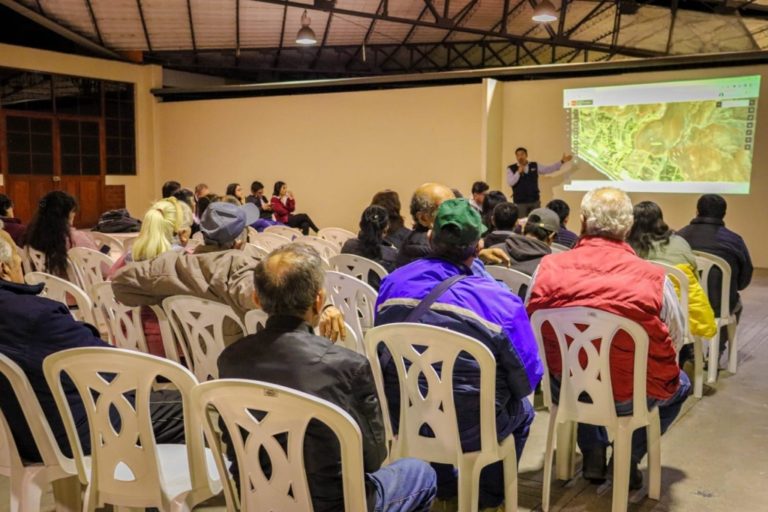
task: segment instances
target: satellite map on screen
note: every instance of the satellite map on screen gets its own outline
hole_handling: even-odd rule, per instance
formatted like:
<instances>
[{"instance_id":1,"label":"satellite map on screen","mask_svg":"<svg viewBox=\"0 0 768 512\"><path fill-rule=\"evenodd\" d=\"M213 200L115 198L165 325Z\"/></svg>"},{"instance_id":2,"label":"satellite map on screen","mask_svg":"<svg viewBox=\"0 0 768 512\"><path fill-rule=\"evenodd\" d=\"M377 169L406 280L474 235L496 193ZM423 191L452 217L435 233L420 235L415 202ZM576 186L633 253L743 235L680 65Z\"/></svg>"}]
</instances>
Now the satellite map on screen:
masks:
<instances>
[{"instance_id":1,"label":"satellite map on screen","mask_svg":"<svg viewBox=\"0 0 768 512\"><path fill-rule=\"evenodd\" d=\"M739 185L732 192L748 192L752 163L756 113L760 76L719 79L568 90L564 94L564 105L569 115L571 146L575 156L589 164L611 181L656 182L648 191L680 191L676 189L664 190L663 184L677 182ZM640 190L635 183L634 190Z\"/></svg>"}]
</instances>

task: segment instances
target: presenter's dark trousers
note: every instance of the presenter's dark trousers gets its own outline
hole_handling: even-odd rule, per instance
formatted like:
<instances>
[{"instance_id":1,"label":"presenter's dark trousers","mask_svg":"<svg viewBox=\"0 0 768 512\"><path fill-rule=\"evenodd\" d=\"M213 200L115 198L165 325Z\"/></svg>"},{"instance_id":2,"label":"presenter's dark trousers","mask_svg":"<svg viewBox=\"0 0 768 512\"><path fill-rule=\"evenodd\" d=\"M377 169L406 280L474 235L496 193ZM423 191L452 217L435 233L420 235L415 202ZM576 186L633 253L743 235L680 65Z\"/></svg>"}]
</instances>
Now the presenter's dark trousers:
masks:
<instances>
[{"instance_id":1,"label":"presenter's dark trousers","mask_svg":"<svg viewBox=\"0 0 768 512\"><path fill-rule=\"evenodd\" d=\"M535 202L523 203L514 203L518 209L518 214L519 218L527 217L531 211L541 206L540 200Z\"/></svg>"}]
</instances>

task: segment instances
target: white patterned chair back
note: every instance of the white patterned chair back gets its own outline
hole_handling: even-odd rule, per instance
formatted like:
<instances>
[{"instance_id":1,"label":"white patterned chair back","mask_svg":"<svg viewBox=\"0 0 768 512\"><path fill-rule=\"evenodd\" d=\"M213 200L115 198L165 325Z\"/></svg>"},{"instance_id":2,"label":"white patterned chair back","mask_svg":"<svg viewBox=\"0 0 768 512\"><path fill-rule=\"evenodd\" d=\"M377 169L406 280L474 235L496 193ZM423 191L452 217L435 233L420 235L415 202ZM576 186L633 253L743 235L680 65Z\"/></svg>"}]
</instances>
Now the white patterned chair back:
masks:
<instances>
[{"instance_id":1,"label":"white patterned chair back","mask_svg":"<svg viewBox=\"0 0 768 512\"><path fill-rule=\"evenodd\" d=\"M340 254L332 257L329 262L331 269L354 277L368 284L368 277L370 272L375 273L381 280L388 274L387 270L380 264L364 257L350 254Z\"/></svg>"},{"instance_id":2,"label":"white patterned chair back","mask_svg":"<svg viewBox=\"0 0 768 512\"><path fill-rule=\"evenodd\" d=\"M68 307L70 312L75 320L81 321L96 326L93 303L89 296L79 287L71 282L43 272L30 272L25 275L25 281L29 284L43 284L44 288L41 295L52 300L59 302Z\"/></svg>"},{"instance_id":3,"label":"white patterned chair back","mask_svg":"<svg viewBox=\"0 0 768 512\"><path fill-rule=\"evenodd\" d=\"M333 227L319 229L318 236L323 239L331 242L338 246L339 252L347 240L358 237L356 234L346 229Z\"/></svg>"},{"instance_id":4,"label":"white patterned chair back","mask_svg":"<svg viewBox=\"0 0 768 512\"><path fill-rule=\"evenodd\" d=\"M365 347L361 344L367 330L373 327L374 319L374 309L378 293L368 284L360 280L339 272L327 271L325 281L325 288L329 299L334 306L340 310L346 323L350 325L360 343L357 352L364 354Z\"/></svg>"},{"instance_id":5,"label":"white patterned chair back","mask_svg":"<svg viewBox=\"0 0 768 512\"><path fill-rule=\"evenodd\" d=\"M117 301L114 295L111 282L103 282L94 285L93 292L96 307L101 313L106 322L110 340L112 344L120 348L135 350L148 354L148 349L141 319L141 308L125 306Z\"/></svg>"}]
</instances>

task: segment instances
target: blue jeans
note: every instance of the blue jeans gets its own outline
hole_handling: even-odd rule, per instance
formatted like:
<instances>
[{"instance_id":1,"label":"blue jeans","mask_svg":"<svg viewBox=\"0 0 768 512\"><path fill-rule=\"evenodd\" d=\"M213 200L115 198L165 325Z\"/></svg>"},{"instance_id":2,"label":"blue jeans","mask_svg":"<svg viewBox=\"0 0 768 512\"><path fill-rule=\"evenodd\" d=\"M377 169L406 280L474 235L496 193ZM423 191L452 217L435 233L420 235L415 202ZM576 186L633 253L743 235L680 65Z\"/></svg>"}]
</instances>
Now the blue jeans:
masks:
<instances>
[{"instance_id":1,"label":"blue jeans","mask_svg":"<svg viewBox=\"0 0 768 512\"><path fill-rule=\"evenodd\" d=\"M648 407L658 406L659 411L661 434L665 432L680 412L683 403L689 394L691 386L689 378L684 372L680 371L678 389L670 398L663 400L647 398ZM606 447L610 444L607 433L604 427L578 423L577 430L577 443L582 453L599 448ZM632 452L631 459L633 464L637 464L645 455L647 451L647 440L646 429L640 428L634 431L632 439ZM633 400L615 402L617 415L625 416L633 414ZM560 383L555 377L550 378L553 402L558 403Z\"/></svg>"},{"instance_id":2,"label":"blue jeans","mask_svg":"<svg viewBox=\"0 0 768 512\"><path fill-rule=\"evenodd\" d=\"M373 483L376 489L376 495L375 512L428 512L436 494L436 479L434 470L426 462L411 458L404 458L382 467L377 471L366 475L367 479Z\"/></svg>"},{"instance_id":3,"label":"blue jeans","mask_svg":"<svg viewBox=\"0 0 768 512\"><path fill-rule=\"evenodd\" d=\"M480 474L479 497L479 509L498 507L504 500L504 484L503 463L500 461L484 467ZM518 404L514 404L519 408L519 412L512 417L515 424L512 430L515 442L516 454L518 463L529 434L530 427L535 415L533 408L527 398L523 398ZM457 496L457 469L450 465L442 464L431 464L437 474L438 498L443 499L449 499ZM479 449L479 437L475 440L467 440L462 437L462 444L470 450Z\"/></svg>"}]
</instances>

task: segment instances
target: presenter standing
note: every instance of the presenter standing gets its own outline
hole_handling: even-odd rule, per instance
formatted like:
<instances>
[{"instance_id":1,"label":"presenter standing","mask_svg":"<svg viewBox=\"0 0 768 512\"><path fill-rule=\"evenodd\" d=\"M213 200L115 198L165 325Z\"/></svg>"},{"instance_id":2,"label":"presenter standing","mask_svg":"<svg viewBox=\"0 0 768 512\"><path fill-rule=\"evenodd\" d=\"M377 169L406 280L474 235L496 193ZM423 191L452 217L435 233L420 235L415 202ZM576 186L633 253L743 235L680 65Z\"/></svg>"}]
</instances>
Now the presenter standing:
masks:
<instances>
[{"instance_id":1,"label":"presenter standing","mask_svg":"<svg viewBox=\"0 0 768 512\"><path fill-rule=\"evenodd\" d=\"M564 154L560 161L548 166L539 166L537 162L529 162L527 149L523 147L518 147L515 152L517 162L508 166L506 170L507 182L512 188L513 202L517 207L520 217L527 217L532 210L540 207L540 193L538 181L539 174L544 175L554 173L561 169L562 165L573 159L572 154Z\"/></svg>"}]
</instances>

